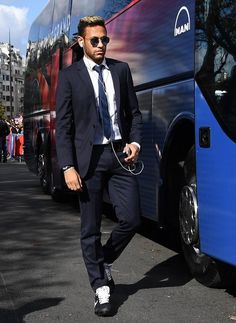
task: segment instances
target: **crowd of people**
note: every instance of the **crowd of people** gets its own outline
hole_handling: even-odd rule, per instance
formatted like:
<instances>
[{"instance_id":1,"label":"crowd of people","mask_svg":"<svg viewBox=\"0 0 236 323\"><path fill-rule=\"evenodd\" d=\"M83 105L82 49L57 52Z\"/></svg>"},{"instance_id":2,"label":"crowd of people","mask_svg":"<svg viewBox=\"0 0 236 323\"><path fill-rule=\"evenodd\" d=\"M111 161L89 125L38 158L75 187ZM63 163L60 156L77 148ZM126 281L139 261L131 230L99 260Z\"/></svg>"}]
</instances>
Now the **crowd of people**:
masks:
<instances>
[{"instance_id":1,"label":"crowd of people","mask_svg":"<svg viewBox=\"0 0 236 323\"><path fill-rule=\"evenodd\" d=\"M15 160L22 161L23 159L23 143L24 139L23 134L23 122L22 117L18 117L16 118L8 119L0 118L0 164L1 162L5 163L9 160Z\"/></svg>"}]
</instances>

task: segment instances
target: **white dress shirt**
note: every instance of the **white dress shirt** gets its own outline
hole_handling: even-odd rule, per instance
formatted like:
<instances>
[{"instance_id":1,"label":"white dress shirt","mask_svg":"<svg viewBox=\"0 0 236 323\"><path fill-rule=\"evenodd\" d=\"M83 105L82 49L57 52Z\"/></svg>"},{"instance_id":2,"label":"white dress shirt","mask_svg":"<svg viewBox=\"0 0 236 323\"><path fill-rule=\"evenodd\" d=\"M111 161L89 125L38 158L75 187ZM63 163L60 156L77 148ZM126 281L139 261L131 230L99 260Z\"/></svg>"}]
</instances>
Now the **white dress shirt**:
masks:
<instances>
[{"instance_id":1,"label":"white dress shirt","mask_svg":"<svg viewBox=\"0 0 236 323\"><path fill-rule=\"evenodd\" d=\"M112 141L121 139L121 135L119 129L117 121L117 109L116 102L115 93L112 76L109 67L107 66L105 58L101 64L105 66L102 71L103 79L105 86L105 92L107 97L109 114L111 119L111 139ZM89 57L84 56L83 59L86 66L91 79L93 85L96 102L98 109L99 103L99 94L98 79L99 75L93 68L97 64L88 58ZM94 140L94 144L106 144L110 141L104 135L102 131L102 127L97 127Z\"/></svg>"}]
</instances>

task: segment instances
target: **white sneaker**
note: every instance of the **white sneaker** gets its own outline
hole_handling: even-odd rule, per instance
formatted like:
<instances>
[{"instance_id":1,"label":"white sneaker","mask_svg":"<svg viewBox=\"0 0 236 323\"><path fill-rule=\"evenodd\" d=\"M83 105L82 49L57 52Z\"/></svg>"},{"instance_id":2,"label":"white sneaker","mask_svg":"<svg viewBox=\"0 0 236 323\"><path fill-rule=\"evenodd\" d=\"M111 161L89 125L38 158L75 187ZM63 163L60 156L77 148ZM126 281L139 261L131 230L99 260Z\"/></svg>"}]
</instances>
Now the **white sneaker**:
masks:
<instances>
[{"instance_id":1,"label":"white sneaker","mask_svg":"<svg viewBox=\"0 0 236 323\"><path fill-rule=\"evenodd\" d=\"M109 286L103 286L96 289L95 298L94 310L96 315L101 316L108 316L111 314L110 295L110 290Z\"/></svg>"}]
</instances>

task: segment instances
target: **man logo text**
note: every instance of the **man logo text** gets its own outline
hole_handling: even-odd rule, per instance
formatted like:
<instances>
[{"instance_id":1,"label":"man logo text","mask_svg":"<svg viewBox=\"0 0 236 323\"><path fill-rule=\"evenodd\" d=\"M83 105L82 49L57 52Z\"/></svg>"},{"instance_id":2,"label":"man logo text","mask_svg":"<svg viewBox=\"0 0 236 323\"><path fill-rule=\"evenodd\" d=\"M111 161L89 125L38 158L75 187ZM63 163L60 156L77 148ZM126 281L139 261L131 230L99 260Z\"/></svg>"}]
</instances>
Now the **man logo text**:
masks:
<instances>
[{"instance_id":1,"label":"man logo text","mask_svg":"<svg viewBox=\"0 0 236 323\"><path fill-rule=\"evenodd\" d=\"M182 6L179 11L176 17L174 31L174 35L175 37L180 35L186 32L190 31L191 26L190 21L190 15L188 10L187 7L183 6ZM179 23L180 17L181 15L181 21L187 21L181 24Z\"/></svg>"}]
</instances>

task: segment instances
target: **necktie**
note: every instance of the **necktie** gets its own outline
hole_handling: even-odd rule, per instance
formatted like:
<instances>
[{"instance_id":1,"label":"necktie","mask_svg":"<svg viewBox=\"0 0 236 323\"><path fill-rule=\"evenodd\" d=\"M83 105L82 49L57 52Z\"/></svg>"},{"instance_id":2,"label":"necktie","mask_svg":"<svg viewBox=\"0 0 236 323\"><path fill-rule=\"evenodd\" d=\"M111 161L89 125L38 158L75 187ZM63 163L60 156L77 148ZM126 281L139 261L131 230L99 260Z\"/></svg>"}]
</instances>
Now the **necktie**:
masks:
<instances>
[{"instance_id":1,"label":"necktie","mask_svg":"<svg viewBox=\"0 0 236 323\"><path fill-rule=\"evenodd\" d=\"M108 140L111 136L111 131L110 116L108 110L108 104L106 95L105 90L105 86L102 74L103 65L96 65L95 67L94 65L94 70L98 73L99 77L98 77L99 97L99 111L102 123L104 134L104 135Z\"/></svg>"}]
</instances>

